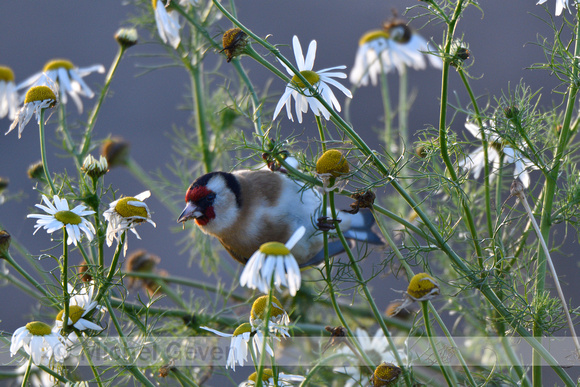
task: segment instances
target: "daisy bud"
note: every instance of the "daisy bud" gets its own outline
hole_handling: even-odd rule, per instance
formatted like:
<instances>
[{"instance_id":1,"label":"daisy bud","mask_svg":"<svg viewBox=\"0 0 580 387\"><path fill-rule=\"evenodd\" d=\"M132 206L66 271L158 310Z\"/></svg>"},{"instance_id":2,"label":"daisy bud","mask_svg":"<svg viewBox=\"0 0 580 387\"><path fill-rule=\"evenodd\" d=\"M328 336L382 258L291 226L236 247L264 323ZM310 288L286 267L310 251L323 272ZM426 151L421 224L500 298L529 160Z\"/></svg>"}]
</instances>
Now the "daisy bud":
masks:
<instances>
[{"instance_id":1,"label":"daisy bud","mask_svg":"<svg viewBox=\"0 0 580 387\"><path fill-rule=\"evenodd\" d=\"M126 164L129 156L129 152L130 144L122 139L118 137L116 138L108 139L103 142L101 149L101 153L106 159L109 167L121 166Z\"/></svg>"},{"instance_id":2,"label":"daisy bud","mask_svg":"<svg viewBox=\"0 0 580 387\"><path fill-rule=\"evenodd\" d=\"M27 174L30 179L41 180L39 181L44 181L45 178L44 167L41 161L38 162L34 164L32 164L28 167Z\"/></svg>"},{"instance_id":3,"label":"daisy bud","mask_svg":"<svg viewBox=\"0 0 580 387\"><path fill-rule=\"evenodd\" d=\"M404 20L396 19L383 23L383 28L388 34L390 38L398 43L403 44L408 43L412 37L413 33L411 29Z\"/></svg>"},{"instance_id":4,"label":"daisy bud","mask_svg":"<svg viewBox=\"0 0 580 387\"><path fill-rule=\"evenodd\" d=\"M0 178L0 194L3 191L8 187L9 183L9 179L1 177Z\"/></svg>"},{"instance_id":5,"label":"daisy bud","mask_svg":"<svg viewBox=\"0 0 580 387\"><path fill-rule=\"evenodd\" d=\"M524 189L524 184L518 179L514 179L511 185L510 190L510 195L513 196L518 196L518 197L522 194L523 194L525 187Z\"/></svg>"},{"instance_id":6,"label":"daisy bud","mask_svg":"<svg viewBox=\"0 0 580 387\"><path fill-rule=\"evenodd\" d=\"M8 256L8 252L10 247L11 241L11 237L9 233L5 230L1 230L3 231L0 231L0 259L6 259Z\"/></svg>"},{"instance_id":7,"label":"daisy bud","mask_svg":"<svg viewBox=\"0 0 580 387\"><path fill-rule=\"evenodd\" d=\"M83 260L79 266L77 267L77 271L80 278L82 282L91 282L93 278L92 277L90 273L88 271L89 268L86 262Z\"/></svg>"},{"instance_id":8,"label":"daisy bud","mask_svg":"<svg viewBox=\"0 0 580 387\"><path fill-rule=\"evenodd\" d=\"M121 28L115 33L114 37L121 47L126 48L132 47L138 43L138 31L134 28Z\"/></svg>"},{"instance_id":9,"label":"daisy bud","mask_svg":"<svg viewBox=\"0 0 580 387\"><path fill-rule=\"evenodd\" d=\"M229 30L224 33L222 38L223 48L220 52L225 52L227 59L228 64L234 57L239 56L244 53L248 40L247 34L238 28L234 28Z\"/></svg>"},{"instance_id":10,"label":"daisy bud","mask_svg":"<svg viewBox=\"0 0 580 387\"><path fill-rule=\"evenodd\" d=\"M424 301L432 299L436 295L440 294L439 286L437 282L433 277L426 273L421 273L414 275L410 282L406 293L412 300L417 301Z\"/></svg>"},{"instance_id":11,"label":"daisy bud","mask_svg":"<svg viewBox=\"0 0 580 387\"><path fill-rule=\"evenodd\" d=\"M466 60L470 57L471 53L467 47L464 43L459 41L452 42L451 55L452 55L451 59L450 64L455 67L461 67Z\"/></svg>"},{"instance_id":12,"label":"daisy bud","mask_svg":"<svg viewBox=\"0 0 580 387\"><path fill-rule=\"evenodd\" d=\"M416 148L416 155L420 158L426 158L428 154L426 149L425 146L420 146Z\"/></svg>"},{"instance_id":13,"label":"daisy bud","mask_svg":"<svg viewBox=\"0 0 580 387\"><path fill-rule=\"evenodd\" d=\"M519 114L519 109L516 109L518 108L514 106L510 106L503 109L505 117L510 120L516 120Z\"/></svg>"},{"instance_id":14,"label":"daisy bud","mask_svg":"<svg viewBox=\"0 0 580 387\"><path fill-rule=\"evenodd\" d=\"M401 373L401 369L395 365L390 363L382 362L375 370L371 378L371 385L375 387L393 386Z\"/></svg>"},{"instance_id":15,"label":"daisy bud","mask_svg":"<svg viewBox=\"0 0 580 387\"><path fill-rule=\"evenodd\" d=\"M348 174L350 170L348 163L346 159L341 152L335 149L327 150L317 161L316 166L316 172L321 175L325 174L329 174L333 177L339 177L343 175Z\"/></svg>"},{"instance_id":16,"label":"daisy bud","mask_svg":"<svg viewBox=\"0 0 580 387\"><path fill-rule=\"evenodd\" d=\"M13 82L15 78L12 69L6 66L0 66L0 81L9 82Z\"/></svg>"},{"instance_id":17,"label":"daisy bud","mask_svg":"<svg viewBox=\"0 0 580 387\"><path fill-rule=\"evenodd\" d=\"M88 154L83 163L82 170L93 179L96 179L102 176L108 172L108 166L107 159L101 155L98 162L92 155Z\"/></svg>"},{"instance_id":18,"label":"daisy bud","mask_svg":"<svg viewBox=\"0 0 580 387\"><path fill-rule=\"evenodd\" d=\"M125 263L124 268L124 272L131 272L152 273L157 265L161 261L160 257L149 253L145 250L141 249L136 251L130 255ZM135 277L129 277L128 283L127 287L130 289L134 287L135 283L138 279Z\"/></svg>"},{"instance_id":19,"label":"daisy bud","mask_svg":"<svg viewBox=\"0 0 580 387\"><path fill-rule=\"evenodd\" d=\"M385 314L387 317L392 318L394 317L400 319L407 319L411 316L411 312L407 309L405 308L401 308L402 302L400 301L392 301L387 307Z\"/></svg>"}]
</instances>

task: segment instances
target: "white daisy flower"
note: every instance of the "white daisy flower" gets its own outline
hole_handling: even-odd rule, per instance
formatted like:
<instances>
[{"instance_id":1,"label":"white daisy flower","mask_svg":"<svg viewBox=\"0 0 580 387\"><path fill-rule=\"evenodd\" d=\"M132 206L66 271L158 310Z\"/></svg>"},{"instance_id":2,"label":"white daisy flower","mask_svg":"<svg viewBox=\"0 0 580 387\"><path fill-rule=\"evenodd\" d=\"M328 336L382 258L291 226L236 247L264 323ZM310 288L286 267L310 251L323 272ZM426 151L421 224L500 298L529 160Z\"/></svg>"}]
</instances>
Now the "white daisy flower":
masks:
<instances>
[{"instance_id":1,"label":"white daisy flower","mask_svg":"<svg viewBox=\"0 0 580 387\"><path fill-rule=\"evenodd\" d=\"M20 139L24 128L28 123L34 113L36 116L37 123L40 123L40 110L54 107L58 102L55 91L51 87L45 86L36 86L29 89L25 96L23 107L18 111L9 129L5 134L9 133L18 126L18 136Z\"/></svg>"},{"instance_id":2,"label":"white daisy flower","mask_svg":"<svg viewBox=\"0 0 580 387\"><path fill-rule=\"evenodd\" d=\"M317 45L315 40L311 40L305 59L301 47L298 37L294 35L293 40L293 48L298 70L308 81L328 104L340 112L341 108L340 104L329 85L332 85L344 93L347 97L352 98L352 93L344 86L332 78L346 78L346 74L341 72L334 72L334 70L346 69L346 66L339 66L316 71L312 71L315 58ZM294 96L295 104L295 110L299 123L302 123L302 113L307 113L309 105L314 114L318 116L323 115L327 121L330 117L330 113L313 95L302 82L286 65L281 62L292 79L287 85L284 93L280 99L275 109L273 116L274 121L285 104L288 118L293 121L293 117L291 111L291 100Z\"/></svg>"},{"instance_id":3,"label":"white daisy flower","mask_svg":"<svg viewBox=\"0 0 580 387\"><path fill-rule=\"evenodd\" d=\"M557 16L561 15L561 14L564 9L568 9L566 10L570 11L570 9L568 5L568 0L556 0L555 16L556 15ZM537 5L543 4L548 0L539 0L537 3Z\"/></svg>"},{"instance_id":4,"label":"white daisy flower","mask_svg":"<svg viewBox=\"0 0 580 387\"><path fill-rule=\"evenodd\" d=\"M171 45L175 50L179 46L181 38L180 37L180 26L178 18L178 13L174 11L167 11L166 6L162 0L152 0L158 33L163 42ZM168 5L171 0L168 0Z\"/></svg>"},{"instance_id":5,"label":"white daisy flower","mask_svg":"<svg viewBox=\"0 0 580 387\"><path fill-rule=\"evenodd\" d=\"M17 86L18 90L24 88L43 85L48 87L52 81L60 87L60 96L63 104L67 104L67 92L77 107L79 114L83 112L83 105L80 96L84 96L88 98L93 98L94 93L88 86L82 78L94 72L105 73L105 67L99 64L83 68L78 68L71 61L64 59L55 59L46 63L41 73L35 74L24 81Z\"/></svg>"},{"instance_id":6,"label":"white daisy flower","mask_svg":"<svg viewBox=\"0 0 580 387\"><path fill-rule=\"evenodd\" d=\"M226 368L230 367L234 372L236 364L243 366L247 360L248 350L248 345L251 339L254 349L254 353L258 354L262 351L263 333L255 328L249 323L243 323L231 334L224 333L204 326L201 326L200 328L211 332L221 337L231 337L231 342L227 361ZM266 344L266 350L272 357L274 354L272 348L267 342Z\"/></svg>"},{"instance_id":7,"label":"white daisy flower","mask_svg":"<svg viewBox=\"0 0 580 387\"><path fill-rule=\"evenodd\" d=\"M51 359L53 359L58 362L62 362L65 358L67 354L65 346L60 336L52 331L51 327L43 322L35 321L27 324L23 327L17 329L13 334L10 348L11 356L13 356L22 348L32 357L32 361L38 365L48 365Z\"/></svg>"},{"instance_id":8,"label":"white daisy flower","mask_svg":"<svg viewBox=\"0 0 580 387\"><path fill-rule=\"evenodd\" d=\"M272 369L266 368L262 370L262 386L267 387L286 387L295 385L295 383L302 382L306 378L300 375L296 375L281 373L278 374L278 381L279 382L275 383ZM258 376L256 371L249 376L247 380L241 383L238 387L255 387L257 379Z\"/></svg>"},{"instance_id":9,"label":"white daisy flower","mask_svg":"<svg viewBox=\"0 0 580 387\"><path fill-rule=\"evenodd\" d=\"M490 121L489 126L485 125L483 127L488 144L488 160L490 167L490 176L492 180L499 169L501 158L504 157L503 164L514 164L514 179L519 179L527 189L530 184L530 179L528 170L538 169L529 159L525 157L518 151L506 145L503 145L501 137L495 132L493 122ZM471 172L475 179L479 178L485 163L483 145L472 152L464 159L459 161L459 166ZM476 138L481 140L481 130L479 126L473 123L467 122L464 127Z\"/></svg>"},{"instance_id":10,"label":"white daisy flower","mask_svg":"<svg viewBox=\"0 0 580 387\"><path fill-rule=\"evenodd\" d=\"M146 221L150 223L156 228L156 224L151 220L151 215L148 206L142 201L151 196L149 191L145 191L133 197L124 197L110 203L109 208L102 214L108 222L106 233L107 246L111 246L114 239L120 240L121 235L127 230L131 231L136 235L138 239L141 239L134 226ZM126 254L128 244L125 240L124 250L124 254Z\"/></svg>"},{"instance_id":11,"label":"white daisy flower","mask_svg":"<svg viewBox=\"0 0 580 387\"><path fill-rule=\"evenodd\" d=\"M14 72L8 67L4 66L0 66L0 119L6 117L11 120L15 119L19 106L19 98L14 81Z\"/></svg>"},{"instance_id":12,"label":"white daisy flower","mask_svg":"<svg viewBox=\"0 0 580 387\"><path fill-rule=\"evenodd\" d=\"M396 360L382 330L380 327L372 338L369 335L364 329L356 328L355 335L362 349L371 360L377 365L383 362L396 363ZM342 354L348 357L348 365L334 367L335 372L341 373L349 376L349 380L344 385L345 387L362 386L367 386L372 376L366 364L360 364L361 360L358 353L354 353L349 346L343 346L336 351L337 354ZM400 359L406 359L406 354L400 351L399 352Z\"/></svg>"},{"instance_id":13,"label":"white daisy flower","mask_svg":"<svg viewBox=\"0 0 580 387\"><path fill-rule=\"evenodd\" d=\"M425 52L431 51L427 40L422 37L399 19L385 23L384 29L371 31L363 35L359 42L359 46L355 59L355 63L351 71L349 79L352 84L367 86L370 78L372 85L376 86L380 74L390 72L394 67L401 73L405 71L406 67L410 67L416 70L422 70L426 68ZM429 63L437 69L441 69L443 64L441 59L434 55L427 55Z\"/></svg>"},{"instance_id":14,"label":"white daisy flower","mask_svg":"<svg viewBox=\"0 0 580 387\"><path fill-rule=\"evenodd\" d=\"M49 215L39 214L30 214L26 216L29 218L37 218L34 234L41 228L45 228L48 234L65 227L68 235L67 242L67 246L72 243L76 246L81 238L81 230L91 242L95 234L95 230L93 226L84 216L91 215L96 212L87 209L84 205L79 205L70 211L67 199L61 199L56 195L53 196L54 206L47 196L43 195L42 199L46 206L36 203L36 207L45 211Z\"/></svg>"},{"instance_id":15,"label":"white daisy flower","mask_svg":"<svg viewBox=\"0 0 580 387\"><path fill-rule=\"evenodd\" d=\"M306 230L302 225L291 237L285 245L278 242L272 242L266 243L260 246L259 250L254 253L246 264L242 272L240 279L241 286L246 286L251 289L258 289L262 292L268 294L272 283L272 278L275 285L279 292L282 286L288 287L291 295L294 297L301 284L301 277L299 265L290 251L303 236Z\"/></svg>"},{"instance_id":16,"label":"white daisy flower","mask_svg":"<svg viewBox=\"0 0 580 387\"><path fill-rule=\"evenodd\" d=\"M104 328L88 320L83 318L95 308L100 309L97 302L93 301L94 289L94 283L91 283L91 285L87 286L76 292L72 285L67 284L68 292L71 296L69 303L69 313L67 326L71 325L75 328L81 331L88 329L100 331ZM55 323L54 330L58 332L63 328L63 323L64 309L57 314Z\"/></svg>"},{"instance_id":17,"label":"white daisy flower","mask_svg":"<svg viewBox=\"0 0 580 387\"><path fill-rule=\"evenodd\" d=\"M282 305L276 297L272 295L272 302L269 320L268 323L269 331L284 337L289 337L288 328L290 321L287 312L283 309ZM251 308L250 321L251 327L261 330L268 312L268 307L269 295L262 296L255 300Z\"/></svg>"}]
</instances>

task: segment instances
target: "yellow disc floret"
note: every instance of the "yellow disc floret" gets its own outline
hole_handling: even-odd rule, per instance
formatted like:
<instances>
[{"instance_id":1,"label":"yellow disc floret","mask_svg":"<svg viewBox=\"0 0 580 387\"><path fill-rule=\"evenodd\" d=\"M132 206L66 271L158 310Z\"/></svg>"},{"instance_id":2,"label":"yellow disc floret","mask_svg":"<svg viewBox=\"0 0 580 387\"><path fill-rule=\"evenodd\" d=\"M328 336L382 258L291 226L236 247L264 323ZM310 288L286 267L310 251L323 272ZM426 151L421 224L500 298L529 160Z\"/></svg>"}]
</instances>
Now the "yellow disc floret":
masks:
<instances>
[{"instance_id":1,"label":"yellow disc floret","mask_svg":"<svg viewBox=\"0 0 580 387\"><path fill-rule=\"evenodd\" d=\"M251 311L251 320L257 319L262 320L265 318L267 311L269 296L265 295L258 298L253 304ZM277 317L285 314L286 312L282 309L281 304L278 299L274 296L272 296L272 306L270 314L270 317L275 319Z\"/></svg>"},{"instance_id":2,"label":"yellow disc floret","mask_svg":"<svg viewBox=\"0 0 580 387\"><path fill-rule=\"evenodd\" d=\"M70 224L77 225L81 223L82 219L79 215L75 214L74 212L65 210L66 211L59 211L54 214L55 219L56 219L66 225L66 224Z\"/></svg>"},{"instance_id":3,"label":"yellow disc floret","mask_svg":"<svg viewBox=\"0 0 580 387\"><path fill-rule=\"evenodd\" d=\"M262 244L259 249L262 253L267 255L282 256L288 255L290 254L290 250L283 244L279 242L267 242L269 243Z\"/></svg>"},{"instance_id":4,"label":"yellow disc floret","mask_svg":"<svg viewBox=\"0 0 580 387\"><path fill-rule=\"evenodd\" d=\"M422 301L427 300L431 298L435 295L439 294L439 286L436 280L427 273L419 273L414 276L411 280L408 287L407 292L408 296L409 296L416 301Z\"/></svg>"},{"instance_id":5,"label":"yellow disc floret","mask_svg":"<svg viewBox=\"0 0 580 387\"><path fill-rule=\"evenodd\" d=\"M140 217L145 219L148 218L148 214L147 210L145 206L136 206L129 203L130 202L137 202L142 203L141 201L133 197L126 197L119 200L115 207L115 211L125 218L134 217Z\"/></svg>"},{"instance_id":6,"label":"yellow disc floret","mask_svg":"<svg viewBox=\"0 0 580 387\"><path fill-rule=\"evenodd\" d=\"M348 163L346 159L341 152L335 149L327 150L317 161L316 166L316 172L319 174L329 174L334 177L338 177L348 173L350 169Z\"/></svg>"},{"instance_id":7,"label":"yellow disc floret","mask_svg":"<svg viewBox=\"0 0 580 387\"><path fill-rule=\"evenodd\" d=\"M45 86L35 86L30 88L26 94L25 99L25 104L34 102L39 101L52 100L56 102L56 97L53 91L49 87Z\"/></svg>"},{"instance_id":8,"label":"yellow disc floret","mask_svg":"<svg viewBox=\"0 0 580 387\"><path fill-rule=\"evenodd\" d=\"M262 370L262 378L261 376L262 381L266 382L267 381L271 378L273 378L273 371L270 369L266 368ZM248 378L248 380L252 381L255 383L257 380L257 372L253 372Z\"/></svg>"},{"instance_id":9,"label":"yellow disc floret","mask_svg":"<svg viewBox=\"0 0 580 387\"><path fill-rule=\"evenodd\" d=\"M359 46L361 46L365 44L374 40L381 39L389 39L389 34L387 31L381 30L374 30L366 33L360 38L359 42Z\"/></svg>"},{"instance_id":10,"label":"yellow disc floret","mask_svg":"<svg viewBox=\"0 0 580 387\"><path fill-rule=\"evenodd\" d=\"M51 327L47 324L42 322L36 321L32 322L30 322L26 325L26 329L32 334L36 336L42 336L49 335L52 331Z\"/></svg>"},{"instance_id":11,"label":"yellow disc floret","mask_svg":"<svg viewBox=\"0 0 580 387\"><path fill-rule=\"evenodd\" d=\"M81 318L85 311L83 308L77 305L72 305L70 306L69 307L69 318L72 322L74 324ZM57 314L56 320L61 321L63 321L64 311L64 309Z\"/></svg>"},{"instance_id":12,"label":"yellow disc floret","mask_svg":"<svg viewBox=\"0 0 580 387\"><path fill-rule=\"evenodd\" d=\"M244 323L237 327L233 333L233 337L238 336L244 333L250 332L252 331L252 327L250 323Z\"/></svg>"},{"instance_id":13,"label":"yellow disc floret","mask_svg":"<svg viewBox=\"0 0 580 387\"><path fill-rule=\"evenodd\" d=\"M374 387L380 387L389 386L393 385L399 376L401 372L400 368L390 363L382 362L375 370L371 378L371 382Z\"/></svg>"},{"instance_id":14,"label":"yellow disc floret","mask_svg":"<svg viewBox=\"0 0 580 387\"><path fill-rule=\"evenodd\" d=\"M61 68L65 68L66 70L70 70L74 68L75 67L71 61L64 59L55 59L46 63L43 69L43 73L44 72Z\"/></svg>"},{"instance_id":15,"label":"yellow disc floret","mask_svg":"<svg viewBox=\"0 0 580 387\"><path fill-rule=\"evenodd\" d=\"M14 74L12 70L8 67L4 66L0 66L0 81L9 82L13 82L14 80Z\"/></svg>"},{"instance_id":16,"label":"yellow disc floret","mask_svg":"<svg viewBox=\"0 0 580 387\"><path fill-rule=\"evenodd\" d=\"M300 73L311 85L315 85L319 82L320 78L320 77L316 72L309 70L302 70L304 71L300 71ZM305 88L306 86L300 78L296 75L294 75L291 81L292 83L300 88Z\"/></svg>"}]
</instances>

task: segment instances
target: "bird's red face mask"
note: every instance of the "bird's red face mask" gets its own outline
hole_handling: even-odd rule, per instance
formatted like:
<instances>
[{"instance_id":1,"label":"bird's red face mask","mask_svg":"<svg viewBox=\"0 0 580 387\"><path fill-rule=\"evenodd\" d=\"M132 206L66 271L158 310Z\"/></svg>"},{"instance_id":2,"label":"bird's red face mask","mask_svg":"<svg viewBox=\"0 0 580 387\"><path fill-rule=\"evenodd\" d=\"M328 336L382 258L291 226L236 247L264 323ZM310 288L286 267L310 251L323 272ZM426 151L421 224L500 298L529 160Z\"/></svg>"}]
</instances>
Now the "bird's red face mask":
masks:
<instances>
[{"instance_id":1,"label":"bird's red face mask","mask_svg":"<svg viewBox=\"0 0 580 387\"><path fill-rule=\"evenodd\" d=\"M210 221L215 218L215 214L213 204L216 194L204 186L194 186L187 190L185 198L186 206L177 220L177 222L184 222L193 218L198 226L205 226Z\"/></svg>"}]
</instances>

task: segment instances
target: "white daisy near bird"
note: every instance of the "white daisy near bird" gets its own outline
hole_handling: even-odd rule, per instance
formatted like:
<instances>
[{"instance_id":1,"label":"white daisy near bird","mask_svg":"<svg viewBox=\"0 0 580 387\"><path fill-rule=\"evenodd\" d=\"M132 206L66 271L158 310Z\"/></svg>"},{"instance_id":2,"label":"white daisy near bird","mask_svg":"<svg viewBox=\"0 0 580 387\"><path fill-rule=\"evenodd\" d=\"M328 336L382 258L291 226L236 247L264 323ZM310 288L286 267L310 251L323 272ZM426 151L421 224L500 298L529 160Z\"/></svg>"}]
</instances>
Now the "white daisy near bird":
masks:
<instances>
[{"instance_id":1,"label":"white daisy near bird","mask_svg":"<svg viewBox=\"0 0 580 387\"><path fill-rule=\"evenodd\" d=\"M41 228L43 228L50 234L57 230L65 228L67 232L67 245L74 244L76 246L81 238L81 230L90 242L95 234L95 227L84 217L96 213L83 205L78 205L71 210L67 201L65 198L61 199L56 195L53 196L54 206L46 195L42 195L42 201L47 205L35 204L36 207L45 211L49 215L41 214L30 214L26 216L29 218L37 218L34 234Z\"/></svg>"},{"instance_id":2,"label":"white daisy near bird","mask_svg":"<svg viewBox=\"0 0 580 387\"><path fill-rule=\"evenodd\" d=\"M268 294L272 283L280 291L282 286L288 287L291 295L294 297L301 284L301 277L299 265L290 251L303 236L306 230L304 226L300 226L293 234L286 244L275 242L266 243L260 246L259 250L252 255L241 274L240 281L240 286L246 286L251 289L258 289L262 292Z\"/></svg>"},{"instance_id":3,"label":"white daisy near bird","mask_svg":"<svg viewBox=\"0 0 580 387\"><path fill-rule=\"evenodd\" d=\"M243 323L231 334L224 333L204 326L199 327L213 333L221 337L230 337L231 341L226 366L226 368L231 368L234 372L236 364L243 366L247 360L248 346L251 339L254 350L254 353L258 354L261 352L263 343L263 332L255 328L249 323ZM273 356L274 354L271 346L266 341L266 352Z\"/></svg>"},{"instance_id":4,"label":"white daisy near bird","mask_svg":"<svg viewBox=\"0 0 580 387\"><path fill-rule=\"evenodd\" d=\"M110 203L109 208L103 214L108 223L106 233L107 246L111 246L115 239L119 241L123 233L128 230L134 233L138 239L142 239L135 229L136 226L146 221L156 227L156 224L152 221L150 211L148 207L143 201L151 196L150 191L145 191L133 197L124 197ZM128 242L125 239L124 248L124 254L126 254Z\"/></svg>"},{"instance_id":5,"label":"white daisy near bird","mask_svg":"<svg viewBox=\"0 0 580 387\"><path fill-rule=\"evenodd\" d=\"M557 16L561 15L563 10L566 9L570 12L570 9L568 5L568 0L556 0L555 16L556 15ZM538 5L544 4L547 0L540 0L537 2L537 6Z\"/></svg>"},{"instance_id":6,"label":"white daisy near bird","mask_svg":"<svg viewBox=\"0 0 580 387\"><path fill-rule=\"evenodd\" d=\"M52 331L51 327L47 324L39 321L35 321L27 324L23 327L17 329L12 336L10 350L11 356L14 356L22 347L27 354L31 356L34 364L39 365L48 365L53 358L56 362L61 362L66 358L67 352L60 335Z\"/></svg>"},{"instance_id":7,"label":"white daisy near bird","mask_svg":"<svg viewBox=\"0 0 580 387\"><path fill-rule=\"evenodd\" d=\"M290 337L288 330L290 321L287 313L278 299L274 296L272 296L272 304L270 308L269 320L267 322L269 331L275 334L279 334L283 337ZM255 300L252 306L250 316L250 323L252 327L258 330L262 330L265 323L266 323L265 319L268 315L269 303L269 295L259 297Z\"/></svg>"},{"instance_id":8,"label":"white daisy near bird","mask_svg":"<svg viewBox=\"0 0 580 387\"><path fill-rule=\"evenodd\" d=\"M4 66L0 66L0 119L6 117L11 120L14 120L19 107L19 98L14 79L14 74L11 68Z\"/></svg>"},{"instance_id":9,"label":"white daisy near bird","mask_svg":"<svg viewBox=\"0 0 580 387\"><path fill-rule=\"evenodd\" d=\"M37 121L40 125L41 110L49 108L53 108L58 102L57 93L52 87L46 86L36 86L30 88L26 93L23 106L17 112L13 122L5 134L9 133L18 126L18 136L20 139L24 128L28 123L34 113Z\"/></svg>"},{"instance_id":10,"label":"white daisy near bird","mask_svg":"<svg viewBox=\"0 0 580 387\"><path fill-rule=\"evenodd\" d=\"M178 18L178 13L174 11L168 11L166 8L165 2L161 0L152 0L152 6L153 4L155 18L159 36L164 43L169 44L176 50L179 45L181 40L180 33L180 26Z\"/></svg>"},{"instance_id":11,"label":"white daisy near bird","mask_svg":"<svg viewBox=\"0 0 580 387\"><path fill-rule=\"evenodd\" d=\"M29 87L42 85L49 86L51 81L55 83L59 86L60 94L59 96L63 103L67 104L67 94L71 97L77 108L79 115L83 110L83 105L80 96L90 98L94 98L94 93L82 78L94 72L105 73L105 67L100 64L82 68L77 67L70 61L66 59L55 59L46 63L42 71L28 78L17 86L18 90Z\"/></svg>"},{"instance_id":12,"label":"white daisy near bird","mask_svg":"<svg viewBox=\"0 0 580 387\"><path fill-rule=\"evenodd\" d=\"M366 330L358 328L355 331L355 337L358 341L361 348L365 353L374 363L379 364L383 362L396 363L396 359L381 328L379 328L373 337L371 338ZM361 364L361 358L359 354L354 352L351 347L346 345L339 348L335 353L336 355L341 354L345 355L348 360L343 366L334 367L334 371L346 375L350 378L344 384L345 387L362 386L368 386L372 375L366 364ZM402 360L406 358L406 354L399 350L399 355Z\"/></svg>"},{"instance_id":13,"label":"white daisy near bird","mask_svg":"<svg viewBox=\"0 0 580 387\"><path fill-rule=\"evenodd\" d=\"M402 20L396 19L385 23L384 29L371 31L363 35L359 41L359 46L355 59L355 63L348 78L352 84L367 86L370 78L372 85L376 86L381 73L387 73L396 68L401 74L409 67L419 71L427 68L427 61L436 69L442 69L442 61L437 55L427 54L427 60L425 58L425 53L432 51L427 40L414 31Z\"/></svg>"},{"instance_id":14,"label":"white daisy near bird","mask_svg":"<svg viewBox=\"0 0 580 387\"><path fill-rule=\"evenodd\" d=\"M262 386L267 387L288 387L292 386L305 380L305 377L300 375L287 374L283 373L278 373L277 378L278 380L276 384L275 382L273 370L268 368L263 368L261 377L262 381ZM253 387L257 385L258 372L254 372L249 376L247 380L239 384L238 387Z\"/></svg>"},{"instance_id":15,"label":"white daisy near bird","mask_svg":"<svg viewBox=\"0 0 580 387\"><path fill-rule=\"evenodd\" d=\"M489 125L484 125L483 129L488 143L488 161L490 168L490 178L493 179L499 170L501 160L503 157L503 165L514 164L514 179L519 179L527 189L530 184L529 170L537 169L534 163L519 152L511 147L502 143L502 139L499 134L495 131L494 124L491 120ZM483 146L480 146L459 162L459 166L471 172L475 179L479 178L481 172L484 168L485 162ZM480 140L482 139L480 127L474 123L466 122L465 127L474 137Z\"/></svg>"},{"instance_id":16,"label":"white daisy near bird","mask_svg":"<svg viewBox=\"0 0 580 387\"><path fill-rule=\"evenodd\" d=\"M346 74L342 72L337 72L334 70L341 70L346 68L346 66L338 66L317 71L313 71L313 66L316 54L317 43L313 39L309 45L306 57L303 56L303 52L298 37L294 35L293 40L293 48L298 70L303 77L313 86L316 91L326 102L329 105L339 112L341 111L341 106L330 86L334 86L349 98L352 98L352 92L333 78L347 78ZM314 114L318 116L323 115L327 121L330 117L330 113L298 77L295 73L290 70L285 64L281 62L292 79L287 85L285 90L276 107L273 116L274 121L284 105L286 107L287 115L289 119L293 121L293 116L291 110L291 101L293 96L295 102L295 110L299 123L302 123L302 113L307 113L309 105Z\"/></svg>"},{"instance_id":17,"label":"white daisy near bird","mask_svg":"<svg viewBox=\"0 0 580 387\"><path fill-rule=\"evenodd\" d=\"M102 327L84 318L85 316L96 308L100 311L100 308L97 302L93 300L94 290L94 284L92 283L88 286L86 286L76 292L72 285L67 284L68 293L71 295L69 305L69 313L67 326L73 326L80 331L83 331L89 329L97 331L102 331ZM56 331L60 331L63 327L64 309L57 314L54 329Z\"/></svg>"}]
</instances>

